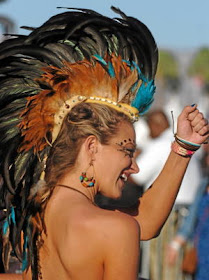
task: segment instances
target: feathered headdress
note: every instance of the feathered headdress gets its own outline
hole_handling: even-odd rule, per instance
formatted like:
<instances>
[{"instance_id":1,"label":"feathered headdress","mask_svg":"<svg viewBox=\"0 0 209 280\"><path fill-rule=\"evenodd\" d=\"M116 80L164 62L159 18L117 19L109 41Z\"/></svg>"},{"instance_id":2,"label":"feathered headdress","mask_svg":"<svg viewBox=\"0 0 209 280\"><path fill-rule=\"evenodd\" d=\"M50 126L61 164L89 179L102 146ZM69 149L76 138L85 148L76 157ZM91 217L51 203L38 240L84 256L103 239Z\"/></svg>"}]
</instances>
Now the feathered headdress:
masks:
<instances>
[{"instance_id":1,"label":"feathered headdress","mask_svg":"<svg viewBox=\"0 0 209 280\"><path fill-rule=\"evenodd\" d=\"M19 248L20 234L22 230L26 233L24 249L34 248L31 240L28 225L30 217L29 213L31 189L38 181L43 170L43 159L48 153L59 131L60 126L65 115L74 105L80 102L92 102L103 103L127 114L134 122L139 114L146 112L152 102L155 88L154 81L158 59L158 51L151 33L143 23L132 17L128 17L118 9L111 8L122 17L111 19L95 12L87 9L69 11L52 17L40 27L35 29L27 36L19 36L4 42L0 46L0 172L4 180L0 188L0 207L7 210L6 221L4 226L5 246L5 252L10 250L10 242L19 257Z\"/></svg>"}]
</instances>

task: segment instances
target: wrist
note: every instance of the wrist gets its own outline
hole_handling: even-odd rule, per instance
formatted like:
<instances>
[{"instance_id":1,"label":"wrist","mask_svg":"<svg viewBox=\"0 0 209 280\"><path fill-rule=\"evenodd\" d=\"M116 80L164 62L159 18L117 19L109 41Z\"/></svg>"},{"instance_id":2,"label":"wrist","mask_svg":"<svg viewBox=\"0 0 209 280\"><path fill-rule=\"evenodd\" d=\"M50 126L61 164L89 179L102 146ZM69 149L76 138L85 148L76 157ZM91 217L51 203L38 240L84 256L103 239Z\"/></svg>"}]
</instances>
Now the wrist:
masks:
<instances>
[{"instance_id":1,"label":"wrist","mask_svg":"<svg viewBox=\"0 0 209 280\"><path fill-rule=\"evenodd\" d=\"M190 150L185 148L180 145L175 140L173 143L172 141L171 147L172 151L177 154L183 157L191 157L195 152L196 151Z\"/></svg>"},{"instance_id":2,"label":"wrist","mask_svg":"<svg viewBox=\"0 0 209 280\"><path fill-rule=\"evenodd\" d=\"M180 137L176 134L174 134L175 141L182 147L188 150L195 151L197 151L201 146L201 144L199 144L192 142L186 140Z\"/></svg>"}]
</instances>

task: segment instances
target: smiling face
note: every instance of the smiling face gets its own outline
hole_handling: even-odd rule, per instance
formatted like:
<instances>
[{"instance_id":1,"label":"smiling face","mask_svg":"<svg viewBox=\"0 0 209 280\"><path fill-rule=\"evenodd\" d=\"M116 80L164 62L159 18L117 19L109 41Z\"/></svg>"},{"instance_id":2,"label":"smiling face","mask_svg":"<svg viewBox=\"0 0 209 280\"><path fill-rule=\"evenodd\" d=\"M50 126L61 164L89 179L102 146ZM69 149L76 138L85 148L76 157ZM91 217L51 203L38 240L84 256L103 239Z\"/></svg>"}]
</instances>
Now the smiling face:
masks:
<instances>
[{"instance_id":1,"label":"smiling face","mask_svg":"<svg viewBox=\"0 0 209 280\"><path fill-rule=\"evenodd\" d=\"M119 128L117 134L110 140L108 145L99 144L97 152L95 156L95 163L94 163L96 179L98 184L98 190L104 195L111 198L117 198L121 197L125 182L130 175L138 172L139 170L134 158L134 153L136 148L135 141L135 132L132 125L126 122L119 123Z\"/></svg>"}]
</instances>

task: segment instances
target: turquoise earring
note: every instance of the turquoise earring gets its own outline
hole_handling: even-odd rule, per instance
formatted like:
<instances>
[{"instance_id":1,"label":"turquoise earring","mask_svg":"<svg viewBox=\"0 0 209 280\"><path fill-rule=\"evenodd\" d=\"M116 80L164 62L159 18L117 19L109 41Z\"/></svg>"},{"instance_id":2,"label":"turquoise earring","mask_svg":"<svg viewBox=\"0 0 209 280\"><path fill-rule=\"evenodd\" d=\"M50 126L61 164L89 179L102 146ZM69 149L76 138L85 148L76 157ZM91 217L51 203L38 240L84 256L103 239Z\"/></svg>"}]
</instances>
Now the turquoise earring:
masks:
<instances>
[{"instance_id":1,"label":"turquoise earring","mask_svg":"<svg viewBox=\"0 0 209 280\"><path fill-rule=\"evenodd\" d=\"M89 177L86 176L86 172L82 172L81 177L80 175L80 180L81 184L85 187L93 187L95 185L95 181L94 177L87 178Z\"/></svg>"},{"instance_id":2,"label":"turquoise earring","mask_svg":"<svg viewBox=\"0 0 209 280\"><path fill-rule=\"evenodd\" d=\"M88 187L94 187L96 180L94 178L94 167L92 161L91 161L87 170L86 171L86 172L82 172L81 176L79 178L82 185L87 188ZM86 174L89 168L92 166L93 168L93 176L88 178Z\"/></svg>"}]
</instances>

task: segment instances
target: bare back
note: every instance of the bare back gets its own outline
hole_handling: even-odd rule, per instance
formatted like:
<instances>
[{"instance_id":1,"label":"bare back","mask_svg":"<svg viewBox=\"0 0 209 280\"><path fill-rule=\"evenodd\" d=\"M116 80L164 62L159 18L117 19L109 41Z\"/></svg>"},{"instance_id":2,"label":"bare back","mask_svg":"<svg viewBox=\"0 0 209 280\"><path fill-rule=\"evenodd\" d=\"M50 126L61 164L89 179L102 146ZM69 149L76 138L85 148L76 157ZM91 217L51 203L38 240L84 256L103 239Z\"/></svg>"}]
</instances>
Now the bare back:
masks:
<instances>
[{"instance_id":1,"label":"bare back","mask_svg":"<svg viewBox=\"0 0 209 280\"><path fill-rule=\"evenodd\" d=\"M132 218L125 214L108 211L101 209L94 205L83 196L71 190L60 188L56 192L51 198L47 206L45 214L45 221L48 235L44 237L44 244L40 252L40 261L43 280L53 280L57 279L68 280L82 280L80 279L96 280L105 279L110 280L123 279L136 280L138 268L139 250L139 227L136 221ZM25 279L30 279L28 273Z\"/></svg>"}]
</instances>

